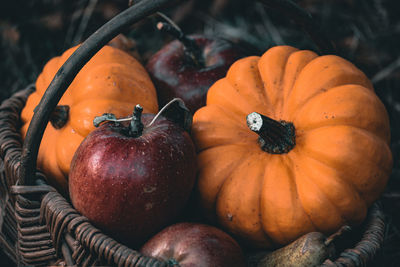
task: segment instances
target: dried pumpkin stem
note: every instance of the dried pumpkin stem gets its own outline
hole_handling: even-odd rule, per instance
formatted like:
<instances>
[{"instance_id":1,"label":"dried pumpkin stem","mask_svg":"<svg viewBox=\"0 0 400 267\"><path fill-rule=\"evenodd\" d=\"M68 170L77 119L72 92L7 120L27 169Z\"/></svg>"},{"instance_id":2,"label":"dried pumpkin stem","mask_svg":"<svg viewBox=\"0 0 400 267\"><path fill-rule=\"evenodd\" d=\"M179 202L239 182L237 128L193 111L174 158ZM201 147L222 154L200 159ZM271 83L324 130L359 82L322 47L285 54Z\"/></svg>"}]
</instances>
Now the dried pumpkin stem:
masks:
<instances>
[{"instance_id":1,"label":"dried pumpkin stem","mask_svg":"<svg viewBox=\"0 0 400 267\"><path fill-rule=\"evenodd\" d=\"M68 121L69 117L69 113L70 107L67 105L58 105L53 111L50 116L50 118L49 120L52 125L55 129L61 129Z\"/></svg>"},{"instance_id":2,"label":"dried pumpkin stem","mask_svg":"<svg viewBox=\"0 0 400 267\"><path fill-rule=\"evenodd\" d=\"M197 44L195 40L191 38L184 34L180 28L174 23L171 23L169 19L168 22L158 22L157 25L157 29L163 32L165 32L173 36L178 40L181 42L184 47L185 53L190 62L194 65L198 67L203 67L205 64L203 54L200 48Z\"/></svg>"},{"instance_id":3,"label":"dried pumpkin stem","mask_svg":"<svg viewBox=\"0 0 400 267\"><path fill-rule=\"evenodd\" d=\"M279 154L288 153L295 145L295 129L292 123L284 121L277 121L256 112L253 112L247 116L247 124L250 129L251 130L259 135L259 143L261 148L265 151L272 154Z\"/></svg>"},{"instance_id":4,"label":"dried pumpkin stem","mask_svg":"<svg viewBox=\"0 0 400 267\"><path fill-rule=\"evenodd\" d=\"M93 124L95 127L99 127L102 123L107 122L115 122L118 126L120 122L129 121L130 121L129 127L123 128L124 133L129 136L132 137L136 138L141 136L143 132L144 126L141 120L142 112L143 112L143 108L138 104L139 105L136 105L134 109L132 117L128 117L117 119L115 115L111 113L105 113L101 116L94 117Z\"/></svg>"}]
</instances>

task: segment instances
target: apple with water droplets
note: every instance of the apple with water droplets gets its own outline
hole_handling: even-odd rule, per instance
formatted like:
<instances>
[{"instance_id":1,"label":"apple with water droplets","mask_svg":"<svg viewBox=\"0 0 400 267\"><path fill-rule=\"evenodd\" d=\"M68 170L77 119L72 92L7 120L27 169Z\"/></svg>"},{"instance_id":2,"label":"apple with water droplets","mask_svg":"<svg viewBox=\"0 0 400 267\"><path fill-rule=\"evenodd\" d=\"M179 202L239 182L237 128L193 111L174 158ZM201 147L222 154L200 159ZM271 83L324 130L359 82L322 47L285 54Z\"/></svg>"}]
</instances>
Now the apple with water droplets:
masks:
<instances>
[{"instance_id":1,"label":"apple with water droplets","mask_svg":"<svg viewBox=\"0 0 400 267\"><path fill-rule=\"evenodd\" d=\"M163 105L175 97L183 100L188 108L193 113L206 104L206 96L209 88L218 80L225 76L230 66L237 60L246 55L245 51L240 47L227 40L215 37L207 37L203 35L192 35L186 36L178 29L166 23L160 23L156 26L161 30L166 31L178 39L167 44L163 47L149 59L146 67L156 87L159 104Z\"/></svg>"},{"instance_id":2,"label":"apple with water droplets","mask_svg":"<svg viewBox=\"0 0 400 267\"><path fill-rule=\"evenodd\" d=\"M188 199L194 185L196 170L196 151L190 136L181 126L162 116L152 122L155 116L151 114L141 114L141 106L136 106L131 122L124 122L113 119L106 119L115 121L103 123L86 137L77 150L72 161L69 179L69 191L72 204L80 213L88 218L92 224L117 240L132 247L138 247L151 236L170 223L179 215Z\"/></svg>"}]
</instances>

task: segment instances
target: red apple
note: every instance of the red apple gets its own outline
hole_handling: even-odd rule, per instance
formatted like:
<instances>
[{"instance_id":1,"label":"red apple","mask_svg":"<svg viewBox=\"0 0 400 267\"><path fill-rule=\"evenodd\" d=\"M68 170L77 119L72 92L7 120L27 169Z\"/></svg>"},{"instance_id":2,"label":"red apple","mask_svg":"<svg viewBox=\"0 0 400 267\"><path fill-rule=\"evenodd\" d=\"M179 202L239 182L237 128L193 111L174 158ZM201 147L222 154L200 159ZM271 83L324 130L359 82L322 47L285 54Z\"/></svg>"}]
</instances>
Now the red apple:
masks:
<instances>
[{"instance_id":1,"label":"red apple","mask_svg":"<svg viewBox=\"0 0 400 267\"><path fill-rule=\"evenodd\" d=\"M166 228L145 243L141 250L144 255L151 256L178 266L185 267L193 266L200 267L224 267L245 266L245 260L241 249L237 242L225 232L214 227L202 224L190 223L179 223Z\"/></svg>"},{"instance_id":2,"label":"red apple","mask_svg":"<svg viewBox=\"0 0 400 267\"><path fill-rule=\"evenodd\" d=\"M188 133L177 124L161 116L153 124L148 125L155 115L150 114L141 114L140 106L137 106L131 123L109 122L103 124L88 135L78 148L72 161L69 179L69 190L72 204L80 213L88 218L94 225L119 241L134 247L140 245L151 236L170 223L178 216L188 199L194 185L196 169L196 158L195 148Z\"/></svg>"},{"instance_id":3,"label":"red apple","mask_svg":"<svg viewBox=\"0 0 400 267\"><path fill-rule=\"evenodd\" d=\"M194 35L186 36L170 27L169 24L158 24L159 29L166 29L171 32L180 40L175 40L166 45L149 59L146 67L156 87L159 102L162 106L174 97L181 98L192 113L206 104L206 97L208 90L213 83L225 76L228 69L236 60L244 56L243 50L229 41L223 39L207 37L200 35Z\"/></svg>"}]
</instances>

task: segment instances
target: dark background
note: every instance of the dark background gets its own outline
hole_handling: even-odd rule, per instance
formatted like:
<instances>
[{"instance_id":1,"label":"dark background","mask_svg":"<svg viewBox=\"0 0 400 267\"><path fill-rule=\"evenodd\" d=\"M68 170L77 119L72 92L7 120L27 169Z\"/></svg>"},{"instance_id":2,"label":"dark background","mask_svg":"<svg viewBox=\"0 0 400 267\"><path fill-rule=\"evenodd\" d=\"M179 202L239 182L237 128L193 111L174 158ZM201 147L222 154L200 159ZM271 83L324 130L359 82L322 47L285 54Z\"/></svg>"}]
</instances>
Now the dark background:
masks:
<instances>
[{"instance_id":1,"label":"dark background","mask_svg":"<svg viewBox=\"0 0 400 267\"><path fill-rule=\"evenodd\" d=\"M396 0L300 0L295 2L312 14L320 28L335 44L336 54L351 61L368 75L373 83L377 94L386 106L390 117L392 134L391 147L394 158L394 168L388 186L382 198L382 203L387 219L387 231L384 247L372 264L378 266L400 266L400 99L400 3ZM47 61L51 58L59 55L68 48L82 41L108 20L129 6L126 0L82 0L78 1L46 0L13 0L1 3L0 13L0 102L34 81ZM187 33L202 33L221 36L241 43L253 54L259 55L273 45L286 44L305 49L316 49L315 45L285 11L265 9L263 5L254 1L232 0L201 0L175 1L171 0L171 6L164 11ZM154 25L159 20L155 15L129 29L124 33L136 41L136 47L143 63L170 38L158 32ZM5 266L9 263L4 257L0 257L0 265Z\"/></svg>"}]
</instances>

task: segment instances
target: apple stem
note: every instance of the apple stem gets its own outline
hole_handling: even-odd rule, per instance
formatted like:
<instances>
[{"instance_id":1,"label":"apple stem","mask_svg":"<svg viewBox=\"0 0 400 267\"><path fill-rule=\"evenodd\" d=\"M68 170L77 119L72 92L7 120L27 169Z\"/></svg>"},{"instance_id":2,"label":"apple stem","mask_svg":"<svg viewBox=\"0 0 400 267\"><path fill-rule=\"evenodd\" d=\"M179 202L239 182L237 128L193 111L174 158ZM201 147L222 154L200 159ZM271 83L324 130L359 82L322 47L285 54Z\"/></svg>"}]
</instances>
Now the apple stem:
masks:
<instances>
[{"instance_id":1,"label":"apple stem","mask_svg":"<svg viewBox=\"0 0 400 267\"><path fill-rule=\"evenodd\" d=\"M141 120L141 116L143 111L143 108L138 104L137 104L134 109L131 121L129 126L129 130L128 132L131 137L136 137L134 138L141 136L143 131L144 126Z\"/></svg>"},{"instance_id":2,"label":"apple stem","mask_svg":"<svg viewBox=\"0 0 400 267\"><path fill-rule=\"evenodd\" d=\"M198 67L204 67L204 60L201 49L200 48L197 44L195 40L185 35L179 27L174 23L170 20L168 18L167 22L158 22L157 25L157 29L163 32L165 32L173 36L182 43L183 46L188 59L190 59L191 63ZM166 19L165 16L161 16L165 19Z\"/></svg>"}]
</instances>

